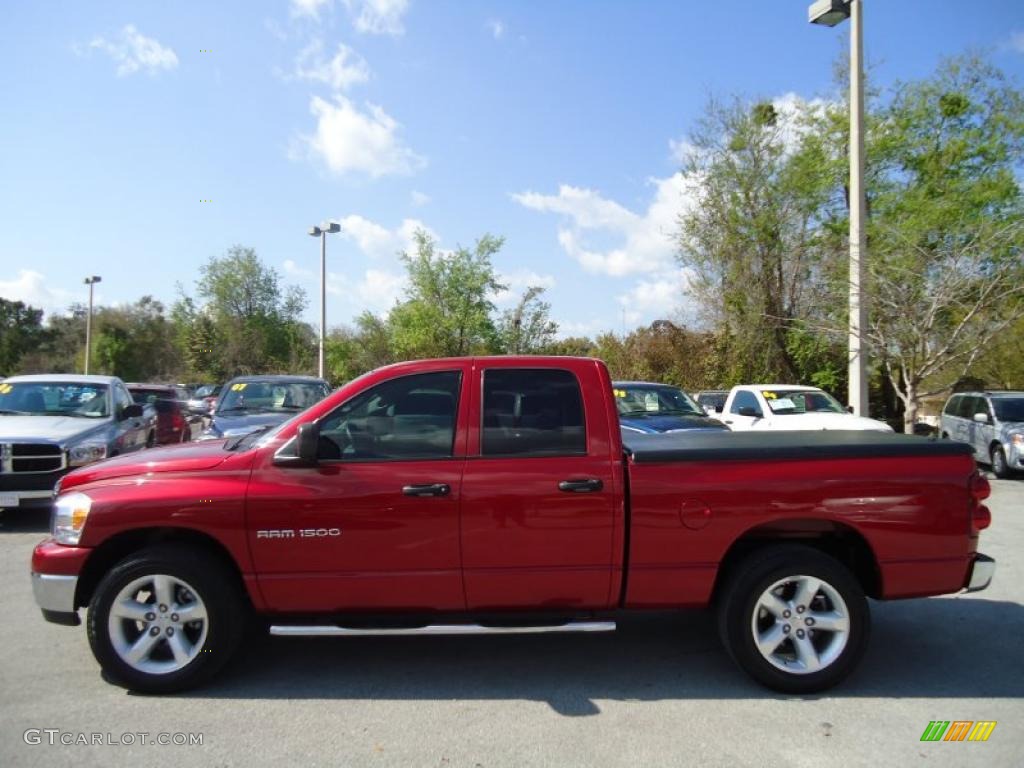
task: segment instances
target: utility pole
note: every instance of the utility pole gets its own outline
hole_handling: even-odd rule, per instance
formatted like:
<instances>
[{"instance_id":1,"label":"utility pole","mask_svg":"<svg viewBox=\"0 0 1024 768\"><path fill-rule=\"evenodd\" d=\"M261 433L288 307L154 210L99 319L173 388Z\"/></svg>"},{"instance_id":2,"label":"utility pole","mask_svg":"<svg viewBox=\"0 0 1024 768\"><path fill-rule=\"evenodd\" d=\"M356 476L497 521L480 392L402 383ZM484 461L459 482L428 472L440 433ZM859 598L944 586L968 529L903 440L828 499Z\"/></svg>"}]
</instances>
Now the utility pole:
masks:
<instances>
[{"instance_id":1,"label":"utility pole","mask_svg":"<svg viewBox=\"0 0 1024 768\"><path fill-rule=\"evenodd\" d=\"M90 369L91 347L91 330L93 310L93 285L102 281L100 276L92 276L84 279L84 284L89 285L89 292L88 309L86 329L86 344L84 362L84 374L88 375Z\"/></svg>"}]
</instances>

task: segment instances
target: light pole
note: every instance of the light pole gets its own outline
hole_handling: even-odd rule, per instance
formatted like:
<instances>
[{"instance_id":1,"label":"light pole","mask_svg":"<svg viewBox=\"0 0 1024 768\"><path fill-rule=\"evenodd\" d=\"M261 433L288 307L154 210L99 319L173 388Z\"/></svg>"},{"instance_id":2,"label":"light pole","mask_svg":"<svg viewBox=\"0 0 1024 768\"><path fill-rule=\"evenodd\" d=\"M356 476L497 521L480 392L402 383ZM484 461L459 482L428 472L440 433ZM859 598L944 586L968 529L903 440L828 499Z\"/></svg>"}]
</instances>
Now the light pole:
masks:
<instances>
[{"instance_id":1,"label":"light pole","mask_svg":"<svg viewBox=\"0 0 1024 768\"><path fill-rule=\"evenodd\" d=\"M91 329L93 310L93 288L94 284L101 282L101 277L93 275L84 279L84 284L89 285L89 296L87 320L86 331L86 344L84 364L84 374L89 375L91 348Z\"/></svg>"},{"instance_id":2,"label":"light pole","mask_svg":"<svg viewBox=\"0 0 1024 768\"><path fill-rule=\"evenodd\" d=\"M324 378L325 368L325 362L326 294L326 235L330 233L336 233L340 231L340 226L335 222L329 222L321 225L312 227L307 231L310 236L319 236L321 243L320 298L320 318L319 341L318 372L319 378Z\"/></svg>"},{"instance_id":3,"label":"light pole","mask_svg":"<svg viewBox=\"0 0 1024 768\"><path fill-rule=\"evenodd\" d=\"M867 309L865 301L863 276L866 247L864 224L865 205L864 186L864 141L862 0L818 0L808 7L809 22L832 27L849 17L851 22L850 55L850 168L849 195L850 217L849 246L849 298L848 403L856 415L868 416L867 351L863 336L867 325Z\"/></svg>"}]
</instances>

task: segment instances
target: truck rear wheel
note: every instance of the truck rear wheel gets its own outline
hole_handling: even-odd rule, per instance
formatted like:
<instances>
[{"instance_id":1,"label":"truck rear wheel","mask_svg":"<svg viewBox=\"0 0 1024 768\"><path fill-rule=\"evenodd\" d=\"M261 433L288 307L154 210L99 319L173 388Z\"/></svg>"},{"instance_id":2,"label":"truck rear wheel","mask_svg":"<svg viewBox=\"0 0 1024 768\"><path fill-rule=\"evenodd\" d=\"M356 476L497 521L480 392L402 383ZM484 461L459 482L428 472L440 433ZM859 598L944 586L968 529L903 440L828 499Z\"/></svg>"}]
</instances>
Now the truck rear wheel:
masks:
<instances>
[{"instance_id":1,"label":"truck rear wheel","mask_svg":"<svg viewBox=\"0 0 1024 768\"><path fill-rule=\"evenodd\" d=\"M870 630L870 614L863 590L852 574L838 561L812 548L798 545L781 545L755 554L738 566L723 589L718 607L719 630L725 647L736 663L761 684L783 693L798 694L817 692L836 685L850 673L863 655Z\"/></svg>"},{"instance_id":2,"label":"truck rear wheel","mask_svg":"<svg viewBox=\"0 0 1024 768\"><path fill-rule=\"evenodd\" d=\"M122 560L104 577L96 589L89 607L87 632L92 652L109 679L129 689L146 693L166 693L186 689L206 682L228 661L240 640L245 617L235 579L219 561L203 553L177 546L159 546L140 551Z\"/></svg>"}]
</instances>

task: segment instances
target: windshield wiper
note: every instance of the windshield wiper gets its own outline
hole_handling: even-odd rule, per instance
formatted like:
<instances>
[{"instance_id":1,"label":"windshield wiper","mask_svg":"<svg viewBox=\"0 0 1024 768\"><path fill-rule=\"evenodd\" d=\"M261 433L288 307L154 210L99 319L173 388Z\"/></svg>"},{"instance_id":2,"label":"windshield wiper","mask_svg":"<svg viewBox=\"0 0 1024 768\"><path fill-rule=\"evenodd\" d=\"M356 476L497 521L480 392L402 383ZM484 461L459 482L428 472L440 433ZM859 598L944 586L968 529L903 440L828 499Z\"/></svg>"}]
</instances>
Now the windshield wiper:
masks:
<instances>
[{"instance_id":1,"label":"windshield wiper","mask_svg":"<svg viewBox=\"0 0 1024 768\"><path fill-rule=\"evenodd\" d=\"M0 409L0 415L33 415L32 413L24 411L11 410L7 409Z\"/></svg>"},{"instance_id":2,"label":"windshield wiper","mask_svg":"<svg viewBox=\"0 0 1024 768\"><path fill-rule=\"evenodd\" d=\"M226 442L224 446L226 450L233 451L239 448L244 441L257 435L264 433L277 425L268 424L258 427L247 433L236 437Z\"/></svg>"}]
</instances>

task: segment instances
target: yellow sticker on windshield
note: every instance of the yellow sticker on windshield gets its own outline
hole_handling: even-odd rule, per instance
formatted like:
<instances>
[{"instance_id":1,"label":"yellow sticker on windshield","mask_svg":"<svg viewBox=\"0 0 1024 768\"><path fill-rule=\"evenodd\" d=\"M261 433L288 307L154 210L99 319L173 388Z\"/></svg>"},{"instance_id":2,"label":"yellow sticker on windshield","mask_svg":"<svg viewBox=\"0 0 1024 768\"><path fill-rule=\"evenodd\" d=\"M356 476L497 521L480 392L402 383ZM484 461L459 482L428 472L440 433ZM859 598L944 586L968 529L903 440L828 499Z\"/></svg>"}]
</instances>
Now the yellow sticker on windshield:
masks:
<instances>
[{"instance_id":1,"label":"yellow sticker on windshield","mask_svg":"<svg viewBox=\"0 0 1024 768\"><path fill-rule=\"evenodd\" d=\"M0 394L5 394L9 393L12 389L12 385L8 384L2 384L0 387Z\"/></svg>"},{"instance_id":2,"label":"yellow sticker on windshield","mask_svg":"<svg viewBox=\"0 0 1024 768\"><path fill-rule=\"evenodd\" d=\"M232 385L231 390L234 391L240 391L245 389L246 385L246 383L240 383Z\"/></svg>"},{"instance_id":3,"label":"yellow sticker on windshield","mask_svg":"<svg viewBox=\"0 0 1024 768\"><path fill-rule=\"evenodd\" d=\"M776 393L768 391L762 391L762 395L767 399L777 399L777 397Z\"/></svg>"},{"instance_id":4,"label":"yellow sticker on windshield","mask_svg":"<svg viewBox=\"0 0 1024 768\"><path fill-rule=\"evenodd\" d=\"M615 396L616 397L621 398L625 398L626 396L626 391L624 390L618 389L614 389L613 392Z\"/></svg>"}]
</instances>

